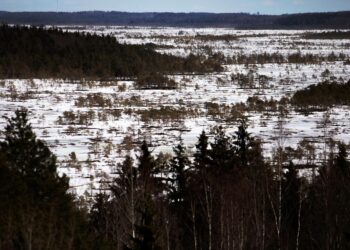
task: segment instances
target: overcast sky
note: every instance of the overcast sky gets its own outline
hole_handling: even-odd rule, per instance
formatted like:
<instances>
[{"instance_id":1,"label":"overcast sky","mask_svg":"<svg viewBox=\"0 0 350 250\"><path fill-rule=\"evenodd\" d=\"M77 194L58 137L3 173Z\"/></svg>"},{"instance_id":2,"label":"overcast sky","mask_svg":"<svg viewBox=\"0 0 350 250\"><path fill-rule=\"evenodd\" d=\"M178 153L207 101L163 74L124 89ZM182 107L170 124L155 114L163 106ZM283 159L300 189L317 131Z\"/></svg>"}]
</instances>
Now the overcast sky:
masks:
<instances>
[{"instance_id":1,"label":"overcast sky","mask_svg":"<svg viewBox=\"0 0 350 250\"><path fill-rule=\"evenodd\" d=\"M263 14L277 14L303 12L316 12L333 11L350 10L350 0L173 0L85 0L0 0L0 10L13 11L71 11L96 10L142 12L159 12L163 11L176 12L245 12L254 13L259 12Z\"/></svg>"}]
</instances>

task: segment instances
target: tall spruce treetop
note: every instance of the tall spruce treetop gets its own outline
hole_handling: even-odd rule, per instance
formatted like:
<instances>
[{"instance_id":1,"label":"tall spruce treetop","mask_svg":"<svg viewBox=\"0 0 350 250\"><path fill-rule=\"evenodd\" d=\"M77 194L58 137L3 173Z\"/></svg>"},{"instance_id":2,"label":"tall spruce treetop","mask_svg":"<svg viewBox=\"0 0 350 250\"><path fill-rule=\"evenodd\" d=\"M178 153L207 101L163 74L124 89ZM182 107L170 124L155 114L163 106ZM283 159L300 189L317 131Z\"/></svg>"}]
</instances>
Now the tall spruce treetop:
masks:
<instances>
[{"instance_id":1,"label":"tall spruce treetop","mask_svg":"<svg viewBox=\"0 0 350 250\"><path fill-rule=\"evenodd\" d=\"M1 142L1 149L7 156L11 163L15 164L13 167L25 175L30 173L43 174L48 173L52 174L56 173L56 158L50 151L43 141L37 139L35 134L32 130L31 124L28 123L27 112L26 110L17 110L15 113L15 117L9 118L6 117L8 123L5 129L5 141Z\"/></svg>"},{"instance_id":2,"label":"tall spruce treetop","mask_svg":"<svg viewBox=\"0 0 350 250\"><path fill-rule=\"evenodd\" d=\"M99 246L102 246L104 240L106 240L107 236L106 230L111 229L109 228L110 210L109 212L110 206L109 195L103 192L99 192L96 196L94 200L94 203L91 209L89 217L89 225L91 229L97 237Z\"/></svg>"},{"instance_id":3,"label":"tall spruce treetop","mask_svg":"<svg viewBox=\"0 0 350 250\"><path fill-rule=\"evenodd\" d=\"M154 196L159 192L160 184L156 176L155 175L159 172L156 168L156 163L150 152L146 141L143 141L141 148L141 154L138 159L139 161L137 178L138 182L137 186L141 189L138 190L138 196L141 196L136 208L137 213L141 218L140 222L135 225L136 234L135 237L132 237L133 245L131 249L136 250L154 250L159 248L156 245L156 236L154 232L154 217L155 213L154 209L155 205Z\"/></svg>"},{"instance_id":4,"label":"tall spruce treetop","mask_svg":"<svg viewBox=\"0 0 350 250\"><path fill-rule=\"evenodd\" d=\"M110 188L113 193L115 197L120 198L120 196L130 195L131 189L135 188L134 186L136 183L136 169L133 165L133 159L128 154L122 164L118 164L118 169L120 170L118 173L118 177L114 179L114 181Z\"/></svg>"},{"instance_id":5,"label":"tall spruce treetop","mask_svg":"<svg viewBox=\"0 0 350 250\"><path fill-rule=\"evenodd\" d=\"M139 164L138 162L137 175L137 184L138 188L142 189L141 194L147 196L156 196L162 193L163 183L162 185L161 179L158 175L160 171L159 167L156 161L149 150L147 143L144 140L141 147L141 153L138 158Z\"/></svg>"},{"instance_id":6,"label":"tall spruce treetop","mask_svg":"<svg viewBox=\"0 0 350 250\"><path fill-rule=\"evenodd\" d=\"M216 129L214 137L214 142L209 145L211 145L210 156L211 166L215 166L216 170L216 171L227 170L232 168L232 147L231 143L230 138L227 137L224 129L221 126Z\"/></svg>"},{"instance_id":7,"label":"tall spruce treetop","mask_svg":"<svg viewBox=\"0 0 350 250\"><path fill-rule=\"evenodd\" d=\"M302 180L298 177L298 173L293 163L291 161L286 169L288 170L283 173L284 177L282 185L282 191L283 195L282 200L282 214L283 212L282 221L284 227L289 229L286 231L290 231L294 230L296 232L297 225L297 221L300 198L299 198L301 190Z\"/></svg>"},{"instance_id":8,"label":"tall spruce treetop","mask_svg":"<svg viewBox=\"0 0 350 250\"><path fill-rule=\"evenodd\" d=\"M86 249L78 246L86 244L78 238L88 231L80 230L80 226L84 224L84 215L75 205L72 194L68 193L68 180L65 176L61 178L56 171L56 158L44 142L36 138L28 121L26 110L17 110L14 118L7 118L8 124L4 130L5 139L0 142L0 249Z\"/></svg>"},{"instance_id":9,"label":"tall spruce treetop","mask_svg":"<svg viewBox=\"0 0 350 250\"><path fill-rule=\"evenodd\" d=\"M139 164L138 168L141 179L144 179L149 177L154 169L154 160L149 149L148 145L146 141L143 141L143 142L141 146L141 154L139 157Z\"/></svg>"},{"instance_id":10,"label":"tall spruce treetop","mask_svg":"<svg viewBox=\"0 0 350 250\"><path fill-rule=\"evenodd\" d=\"M248 157L247 156L248 152L251 142L250 134L247 131L246 123L242 120L240 125L234 135L234 145L236 154L237 154L240 161L241 166L246 166L247 164Z\"/></svg>"},{"instance_id":11,"label":"tall spruce treetop","mask_svg":"<svg viewBox=\"0 0 350 250\"><path fill-rule=\"evenodd\" d=\"M198 143L196 145L196 151L194 155L194 160L196 170L197 169L202 169L206 167L208 165L209 161L208 139L208 138L204 130L203 130L201 134L198 139Z\"/></svg>"},{"instance_id":12,"label":"tall spruce treetop","mask_svg":"<svg viewBox=\"0 0 350 250\"><path fill-rule=\"evenodd\" d=\"M156 163L153 156L152 156L147 143L148 142L144 141L143 142L141 146L141 153L139 157L138 158L139 163L138 166L138 179L142 189L144 189L144 192L149 193L154 192L157 187L156 179L155 178L155 174L157 174Z\"/></svg>"},{"instance_id":13,"label":"tall spruce treetop","mask_svg":"<svg viewBox=\"0 0 350 250\"><path fill-rule=\"evenodd\" d=\"M347 155L346 147L343 143L339 143L338 147L339 149L338 154L336 157L335 162L339 172L346 178L349 178L349 165L347 161Z\"/></svg>"},{"instance_id":14,"label":"tall spruce treetop","mask_svg":"<svg viewBox=\"0 0 350 250\"><path fill-rule=\"evenodd\" d=\"M190 162L186 154L182 139L180 137L180 142L174 149L173 148L175 155L171 161L170 166L170 170L172 174L172 179L173 185L172 190L170 194L170 198L175 202L181 202L184 198L186 194L186 188L187 184L186 175L186 168L190 166Z\"/></svg>"},{"instance_id":15,"label":"tall spruce treetop","mask_svg":"<svg viewBox=\"0 0 350 250\"><path fill-rule=\"evenodd\" d=\"M27 181L32 183L28 186L32 187L36 194L41 196L45 193L48 195L53 196L52 190L58 191L59 188L64 194L68 189L68 180L66 176L60 177L57 172L56 159L55 155L50 150L46 144L41 140L36 138L31 126L28 121L28 115L27 110L21 109L23 110L17 110L14 117L10 118L4 117L7 119L8 123L5 129L5 140L0 143L0 151L5 157L7 166L12 170L18 172L21 176L25 177Z\"/></svg>"}]
</instances>

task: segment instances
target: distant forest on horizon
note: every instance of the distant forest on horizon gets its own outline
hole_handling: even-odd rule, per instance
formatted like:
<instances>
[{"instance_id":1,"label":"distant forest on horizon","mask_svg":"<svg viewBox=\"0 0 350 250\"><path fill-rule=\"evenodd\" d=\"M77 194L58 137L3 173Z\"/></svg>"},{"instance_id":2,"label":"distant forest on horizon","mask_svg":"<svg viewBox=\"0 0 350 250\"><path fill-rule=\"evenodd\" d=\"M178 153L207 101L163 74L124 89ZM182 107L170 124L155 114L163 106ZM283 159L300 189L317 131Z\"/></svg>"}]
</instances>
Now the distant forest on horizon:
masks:
<instances>
[{"instance_id":1,"label":"distant forest on horizon","mask_svg":"<svg viewBox=\"0 0 350 250\"><path fill-rule=\"evenodd\" d=\"M264 15L244 13L178 13L152 12L138 13L110 11L112 12L96 11L72 12L12 12L0 11L0 23L17 24L48 25L112 25L135 26L156 26L191 27L223 27L241 29L346 29L350 28L350 11L317 13L305 13L277 15Z\"/></svg>"}]
</instances>

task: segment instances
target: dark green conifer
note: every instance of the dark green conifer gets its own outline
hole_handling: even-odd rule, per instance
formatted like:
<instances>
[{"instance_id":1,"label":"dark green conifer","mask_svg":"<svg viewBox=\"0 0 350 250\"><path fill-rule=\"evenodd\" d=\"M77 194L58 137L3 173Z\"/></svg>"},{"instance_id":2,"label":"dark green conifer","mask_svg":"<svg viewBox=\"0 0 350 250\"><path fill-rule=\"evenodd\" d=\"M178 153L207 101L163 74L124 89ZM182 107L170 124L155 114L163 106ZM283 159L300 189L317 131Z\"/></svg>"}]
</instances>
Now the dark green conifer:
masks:
<instances>
[{"instance_id":1,"label":"dark green conifer","mask_svg":"<svg viewBox=\"0 0 350 250\"><path fill-rule=\"evenodd\" d=\"M172 188L169 196L170 196L171 200L176 203L180 203L184 201L186 195L187 183L187 179L186 172L189 167L190 163L190 162L186 154L184 145L183 144L182 139L180 139L180 143L173 149L175 154L175 155L171 161L170 166L170 172L172 180Z\"/></svg>"},{"instance_id":2,"label":"dark green conifer","mask_svg":"<svg viewBox=\"0 0 350 250\"><path fill-rule=\"evenodd\" d=\"M196 170L202 169L207 167L209 163L209 151L208 147L209 143L208 142L208 138L204 130L203 130L201 134L198 139L198 141L196 145L196 151L194 155L194 166Z\"/></svg>"}]
</instances>

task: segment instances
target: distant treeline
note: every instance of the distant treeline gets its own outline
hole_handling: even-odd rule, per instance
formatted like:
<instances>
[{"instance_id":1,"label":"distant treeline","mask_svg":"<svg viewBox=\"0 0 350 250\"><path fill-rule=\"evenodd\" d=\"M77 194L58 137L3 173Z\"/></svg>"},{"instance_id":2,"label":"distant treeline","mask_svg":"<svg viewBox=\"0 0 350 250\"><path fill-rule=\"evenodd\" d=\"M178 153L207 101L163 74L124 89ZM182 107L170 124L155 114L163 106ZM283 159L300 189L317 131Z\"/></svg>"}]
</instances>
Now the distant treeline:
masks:
<instances>
[{"instance_id":1,"label":"distant treeline","mask_svg":"<svg viewBox=\"0 0 350 250\"><path fill-rule=\"evenodd\" d=\"M118 43L114 37L110 36L102 36L88 34L64 32L58 29L30 28L21 26L11 27L3 24L0 28L0 77L5 78L55 77L70 78L101 78L126 77L142 75L149 72L171 73L186 72L204 72L222 69L220 65L216 62L191 55L186 58L172 56L155 52L152 47L141 45L128 45Z\"/></svg>"},{"instance_id":2,"label":"distant treeline","mask_svg":"<svg viewBox=\"0 0 350 250\"><path fill-rule=\"evenodd\" d=\"M275 63L280 64L284 63L303 64L318 64L324 62L346 61L348 58L348 56L342 53L336 54L333 52L327 55L312 54L310 53L303 54L300 52L293 53L285 55L277 52L273 53L267 53L266 52L259 54L248 54L248 55L240 53L232 56L233 57L226 57L224 61L228 64L260 64ZM213 58L225 57L221 54L217 54Z\"/></svg>"},{"instance_id":3,"label":"distant treeline","mask_svg":"<svg viewBox=\"0 0 350 250\"><path fill-rule=\"evenodd\" d=\"M305 89L299 90L295 93L292 99L292 103L298 106L321 106L344 105L350 105L350 80L346 83L339 83L335 81L332 82L326 81L315 85L311 85Z\"/></svg>"},{"instance_id":4,"label":"distant treeline","mask_svg":"<svg viewBox=\"0 0 350 250\"><path fill-rule=\"evenodd\" d=\"M263 152L261 142L250 135L243 121L233 135L227 135L221 127L216 128L212 142L204 131L200 135L193 154L189 154L181 140L174 150L174 155L163 154L153 155L146 142L134 144L138 148L136 161L129 156L115 167L115 178L96 194L88 204L76 198L69 190L68 177L58 175L56 158L44 141L37 139L28 121L27 112L17 110L15 118L8 118L8 123L3 132L4 138L0 142L0 250L30 249L71 250L76 249L93 250L183 250L192 249L253 250L290 249L309 250L350 249L350 163L347 159L346 145L339 142L337 151L327 142L324 157L319 166L314 165L318 159L314 144L305 139L299 143L297 149L277 147L270 162ZM299 175L299 168L309 168L309 175ZM70 154L72 166L79 164L74 153ZM305 163L299 165L292 164L300 160ZM283 133L275 135L282 141ZM326 151L331 152L327 157Z\"/></svg>"},{"instance_id":5,"label":"distant treeline","mask_svg":"<svg viewBox=\"0 0 350 250\"><path fill-rule=\"evenodd\" d=\"M210 13L139 13L117 12L88 11L86 12L0 12L0 22L15 24L30 24L39 25L43 24L58 25L117 25L140 26L165 26L188 27L231 27L239 29L341 29L350 28L350 12L346 11L342 12L314 13L291 14L285 15L265 15L241 13L222 13L218 14Z\"/></svg>"},{"instance_id":6,"label":"distant treeline","mask_svg":"<svg viewBox=\"0 0 350 250\"><path fill-rule=\"evenodd\" d=\"M312 33L307 33L302 36L303 38L308 39L350 39L350 31L330 31L330 32Z\"/></svg>"}]
</instances>

